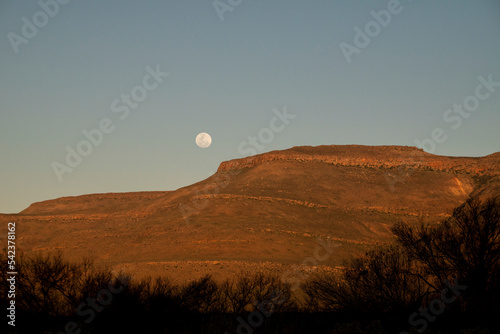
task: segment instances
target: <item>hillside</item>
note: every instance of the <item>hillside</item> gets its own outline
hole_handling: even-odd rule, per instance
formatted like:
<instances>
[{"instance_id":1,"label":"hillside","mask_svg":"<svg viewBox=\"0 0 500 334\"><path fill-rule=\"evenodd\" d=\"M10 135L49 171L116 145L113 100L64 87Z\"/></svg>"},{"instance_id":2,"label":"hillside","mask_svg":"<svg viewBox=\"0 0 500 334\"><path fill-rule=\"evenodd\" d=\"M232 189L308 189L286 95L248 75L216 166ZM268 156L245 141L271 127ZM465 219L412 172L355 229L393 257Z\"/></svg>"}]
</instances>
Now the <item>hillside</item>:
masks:
<instances>
[{"instance_id":1,"label":"hillside","mask_svg":"<svg viewBox=\"0 0 500 334\"><path fill-rule=\"evenodd\" d=\"M275 151L251 157L223 162L215 174L203 181L174 191L99 194L60 198L33 204L17 215L0 215L3 230L7 221L17 221L18 248L26 253L55 251L60 250L70 258L94 257L99 264L141 276L161 273L181 279L212 273L216 278L226 276L241 269L284 271L312 256L319 245L318 237L336 247L327 261L316 263L328 271L342 265L342 261L351 255L365 251L375 244L392 241L389 228L400 219L414 224L420 220L436 222L448 215L469 196L486 196L500 193L500 152L484 157L448 157L429 154L413 147L348 145L340 146L296 147L282 151ZM306 271L319 269L304 267Z\"/></svg>"}]
</instances>

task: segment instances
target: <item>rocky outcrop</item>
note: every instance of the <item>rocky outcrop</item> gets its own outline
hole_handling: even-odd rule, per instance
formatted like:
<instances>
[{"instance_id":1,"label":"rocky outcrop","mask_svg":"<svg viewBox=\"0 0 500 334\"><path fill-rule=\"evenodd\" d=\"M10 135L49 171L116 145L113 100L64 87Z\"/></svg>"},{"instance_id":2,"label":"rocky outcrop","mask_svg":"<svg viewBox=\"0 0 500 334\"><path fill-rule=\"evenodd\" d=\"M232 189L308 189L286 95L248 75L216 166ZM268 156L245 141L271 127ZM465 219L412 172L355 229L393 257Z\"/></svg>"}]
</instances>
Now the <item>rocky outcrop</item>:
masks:
<instances>
[{"instance_id":1,"label":"rocky outcrop","mask_svg":"<svg viewBox=\"0 0 500 334\"><path fill-rule=\"evenodd\" d=\"M224 172L251 168L261 164L276 161L286 161L302 163L307 162L318 162L332 165L390 169L396 168L430 170L451 171L459 173L469 173L481 175L500 175L500 154L493 154L483 158L469 157L448 157L429 154L415 147L342 145L338 146L298 147L283 151L276 151L245 158L227 161L220 164L217 172Z\"/></svg>"},{"instance_id":2,"label":"rocky outcrop","mask_svg":"<svg viewBox=\"0 0 500 334\"><path fill-rule=\"evenodd\" d=\"M204 200L218 199L237 200L253 200L271 203L285 203L291 205L295 205L307 207L312 208L327 208L328 206L310 202L308 201L303 201L284 198L264 196L249 196L245 195L223 194L209 194L205 195L199 195L191 197L191 201Z\"/></svg>"}]
</instances>

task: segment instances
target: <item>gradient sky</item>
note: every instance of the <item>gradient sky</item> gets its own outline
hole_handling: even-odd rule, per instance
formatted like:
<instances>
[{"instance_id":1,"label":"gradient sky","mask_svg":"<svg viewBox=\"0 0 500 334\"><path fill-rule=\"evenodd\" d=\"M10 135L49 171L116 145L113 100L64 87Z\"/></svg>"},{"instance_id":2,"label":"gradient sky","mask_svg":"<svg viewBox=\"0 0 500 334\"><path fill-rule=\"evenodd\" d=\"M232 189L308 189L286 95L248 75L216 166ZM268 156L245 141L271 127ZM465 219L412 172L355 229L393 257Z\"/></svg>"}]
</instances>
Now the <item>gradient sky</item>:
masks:
<instances>
[{"instance_id":1,"label":"gradient sky","mask_svg":"<svg viewBox=\"0 0 500 334\"><path fill-rule=\"evenodd\" d=\"M19 45L16 53L8 36L12 33L22 36L23 20L43 19L36 1L0 1L0 213L19 212L34 202L60 197L90 193L159 190L172 190L200 181L216 171L221 161L243 157L239 145L269 125L275 108L297 116L258 153L303 145L346 144L415 146L415 140L429 139L434 128L443 128L448 140L436 145L435 155L481 156L500 151L500 86L456 129L442 119L445 112L474 93L481 76L500 82L500 1L401 0L401 12L392 16L390 22L347 62L339 45L344 42L354 45L355 26L362 28L374 19L370 12L386 9L389 1L353 1L245 0L225 13L221 22L211 0L139 1L74 0L59 7L59 11L26 43ZM111 119L115 128L73 172L65 174L60 183L52 167L54 161L65 163L66 145L74 148L85 138L81 131L97 128L104 117ZM113 101L142 83L147 67L157 67L170 74L123 120L110 108ZM214 142L207 150L196 147L194 140L199 132L211 133Z\"/></svg>"}]
</instances>

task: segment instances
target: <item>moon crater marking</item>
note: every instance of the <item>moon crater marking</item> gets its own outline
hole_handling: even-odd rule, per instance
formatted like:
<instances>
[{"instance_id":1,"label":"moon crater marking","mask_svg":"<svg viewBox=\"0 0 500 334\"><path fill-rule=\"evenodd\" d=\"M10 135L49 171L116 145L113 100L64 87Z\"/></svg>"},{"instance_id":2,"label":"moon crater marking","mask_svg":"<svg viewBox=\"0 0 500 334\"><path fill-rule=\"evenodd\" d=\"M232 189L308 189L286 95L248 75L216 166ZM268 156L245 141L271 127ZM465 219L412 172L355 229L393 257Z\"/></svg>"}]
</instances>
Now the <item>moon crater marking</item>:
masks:
<instances>
[{"instance_id":1,"label":"moon crater marking","mask_svg":"<svg viewBox=\"0 0 500 334\"><path fill-rule=\"evenodd\" d=\"M211 136L207 133L203 132L204 133L199 133L196 138L196 143L199 147L204 148L206 148L210 146L212 142L212 140Z\"/></svg>"}]
</instances>

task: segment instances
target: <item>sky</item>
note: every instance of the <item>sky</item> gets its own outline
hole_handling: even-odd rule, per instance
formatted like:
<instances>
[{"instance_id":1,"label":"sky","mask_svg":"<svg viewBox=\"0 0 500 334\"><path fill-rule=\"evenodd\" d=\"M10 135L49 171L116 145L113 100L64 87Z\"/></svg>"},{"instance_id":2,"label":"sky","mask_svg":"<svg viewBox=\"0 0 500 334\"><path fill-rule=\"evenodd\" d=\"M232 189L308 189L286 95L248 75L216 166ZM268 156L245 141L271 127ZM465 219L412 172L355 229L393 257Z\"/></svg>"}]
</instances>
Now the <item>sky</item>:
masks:
<instances>
[{"instance_id":1,"label":"sky","mask_svg":"<svg viewBox=\"0 0 500 334\"><path fill-rule=\"evenodd\" d=\"M55 0L27 1L1 0L0 8L0 213L15 213L27 208L31 203L60 197L93 193L172 190L203 180L215 172L221 162L254 154L306 145L396 145L419 146L434 154L457 156L482 156L500 151L500 1L474 0L384 0L380 1L328 0L305 1L293 0L202 0L164 1ZM213 143L207 148L197 147L195 137L202 132L210 133Z\"/></svg>"}]
</instances>

